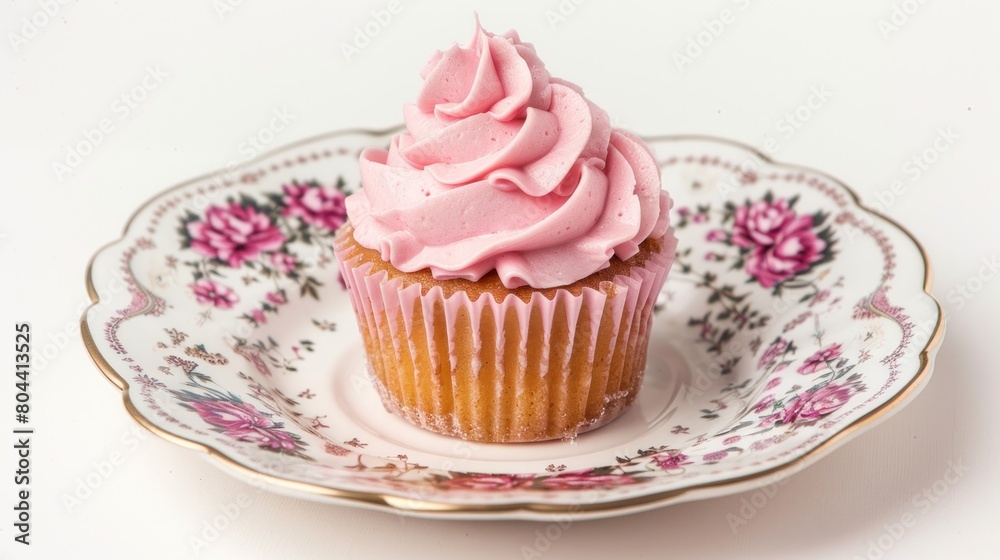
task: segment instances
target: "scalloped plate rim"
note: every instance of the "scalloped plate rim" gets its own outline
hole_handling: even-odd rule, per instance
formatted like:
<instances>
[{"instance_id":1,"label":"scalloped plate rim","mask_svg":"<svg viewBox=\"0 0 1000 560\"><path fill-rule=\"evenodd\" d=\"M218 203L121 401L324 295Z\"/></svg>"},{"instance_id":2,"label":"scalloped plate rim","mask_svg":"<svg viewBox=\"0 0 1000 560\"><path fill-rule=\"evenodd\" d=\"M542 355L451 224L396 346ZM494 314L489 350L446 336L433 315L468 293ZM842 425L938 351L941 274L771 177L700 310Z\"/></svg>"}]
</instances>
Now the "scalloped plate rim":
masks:
<instances>
[{"instance_id":1,"label":"scalloped plate rim","mask_svg":"<svg viewBox=\"0 0 1000 560\"><path fill-rule=\"evenodd\" d=\"M99 257L127 240L137 217L163 195L179 190L215 175L218 171L204 174L156 192L130 215L119 237L99 248L89 260L85 274L86 288L92 303L84 310L80 320L81 334L86 349L94 363L106 378L121 391L124 408L135 421L158 437L182 447L202 452L212 465L245 482L263 481L265 486L278 494L327 503L349 505L414 517L479 520L494 519L551 520L556 516L577 519L600 518L641 512L669 505L734 494L760 487L770 478L791 476L824 458L839 447L885 420L908 404L926 385L932 374L935 355L943 339L946 319L940 302L932 295L933 272L927 252L910 231L891 218L864 205L854 190L828 173L804 166L776 161L756 148L731 139L699 134L642 136L647 141L701 141L724 144L752 153L763 162L785 169L809 172L826 178L847 194L854 206L901 232L914 246L922 257L924 275L922 290L937 312L937 321L932 333L918 355L919 368L910 380L890 399L851 422L796 458L755 473L619 500L613 500L581 506L528 501L493 505L476 504L472 505L404 498L390 494L345 490L263 474L230 458L212 446L168 432L142 414L131 400L129 383L102 355L95 341L87 319L90 309L99 304L100 298L93 284L93 267ZM401 128L396 126L378 130L357 128L340 130L313 136L267 151L242 164L249 165L316 142L353 134L383 137Z\"/></svg>"}]
</instances>

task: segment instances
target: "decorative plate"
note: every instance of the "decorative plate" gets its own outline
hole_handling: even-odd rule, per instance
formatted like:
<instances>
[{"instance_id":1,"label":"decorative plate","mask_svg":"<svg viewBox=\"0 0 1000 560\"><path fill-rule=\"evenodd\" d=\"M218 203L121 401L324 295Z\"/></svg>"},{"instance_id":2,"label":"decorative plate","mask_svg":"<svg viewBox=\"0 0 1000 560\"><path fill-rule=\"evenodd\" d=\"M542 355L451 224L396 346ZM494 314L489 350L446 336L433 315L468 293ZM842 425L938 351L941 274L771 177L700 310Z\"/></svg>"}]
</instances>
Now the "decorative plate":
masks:
<instances>
[{"instance_id":1,"label":"decorative plate","mask_svg":"<svg viewBox=\"0 0 1000 560\"><path fill-rule=\"evenodd\" d=\"M392 131L327 134L168 190L144 205L130 221L123 238L102 249L91 262L87 286L94 303L81 322L84 341L97 366L123 392L126 409L139 423L167 440L205 453L229 472L286 494L337 503L361 505L432 517L550 519L569 514L579 518L603 517L737 492L780 481L901 408L926 383L943 329L941 308L929 294L930 267L918 243L899 226L862 207L848 188L823 173L775 163L749 148L727 141L692 136L649 139L663 169L663 183L676 201L672 218L680 243L678 257L657 306L644 386L633 408L611 424L571 440L529 444L478 444L425 432L384 411L367 377L362 344L330 250L334 231L344 220L344 194L359 186L356 161L361 148L387 144Z\"/></svg>"}]
</instances>

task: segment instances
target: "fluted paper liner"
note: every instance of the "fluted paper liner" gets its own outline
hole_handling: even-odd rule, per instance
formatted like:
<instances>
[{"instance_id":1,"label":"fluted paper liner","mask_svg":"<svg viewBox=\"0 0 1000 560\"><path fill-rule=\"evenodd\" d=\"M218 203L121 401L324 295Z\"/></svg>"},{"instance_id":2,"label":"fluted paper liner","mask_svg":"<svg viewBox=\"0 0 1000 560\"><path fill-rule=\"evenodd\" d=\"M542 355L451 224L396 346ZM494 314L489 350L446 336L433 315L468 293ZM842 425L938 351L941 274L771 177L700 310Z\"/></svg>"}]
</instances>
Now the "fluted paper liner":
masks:
<instances>
[{"instance_id":1,"label":"fluted paper liner","mask_svg":"<svg viewBox=\"0 0 1000 560\"><path fill-rule=\"evenodd\" d=\"M535 291L527 302L510 292L499 303L492 294L482 293L473 301L464 290L446 296L441 287L408 282L405 273L391 279L385 270L373 271L372 262L360 263L359 247L350 235L342 232L335 242L335 254L348 289L368 357L369 372L385 407L414 424L439 433L485 442L525 442L570 437L605 424L621 414L634 401L643 377L653 307L674 258L675 238L670 230L659 249L628 272L579 290L557 289L551 299Z\"/></svg>"}]
</instances>

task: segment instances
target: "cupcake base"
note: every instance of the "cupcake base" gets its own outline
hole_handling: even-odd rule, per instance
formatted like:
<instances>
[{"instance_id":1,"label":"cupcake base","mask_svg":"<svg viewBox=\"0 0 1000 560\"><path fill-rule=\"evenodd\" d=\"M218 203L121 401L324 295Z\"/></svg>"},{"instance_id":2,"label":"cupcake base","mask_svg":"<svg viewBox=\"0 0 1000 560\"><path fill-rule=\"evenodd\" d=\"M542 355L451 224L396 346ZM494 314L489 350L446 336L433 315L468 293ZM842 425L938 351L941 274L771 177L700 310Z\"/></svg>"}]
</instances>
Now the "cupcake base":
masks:
<instances>
[{"instance_id":1,"label":"cupcake base","mask_svg":"<svg viewBox=\"0 0 1000 560\"><path fill-rule=\"evenodd\" d=\"M676 240L670 231L663 238L644 241L638 254L625 261L612 258L612 266L572 284L555 289L504 288L494 272L477 282L462 280L437 281L426 271L403 273L381 259L378 252L358 245L349 224L339 231L334 250L352 301L368 359L369 373L386 409L427 430L480 442L527 442L571 437L614 420L633 402L642 382L653 306L673 259Z\"/></svg>"}]
</instances>

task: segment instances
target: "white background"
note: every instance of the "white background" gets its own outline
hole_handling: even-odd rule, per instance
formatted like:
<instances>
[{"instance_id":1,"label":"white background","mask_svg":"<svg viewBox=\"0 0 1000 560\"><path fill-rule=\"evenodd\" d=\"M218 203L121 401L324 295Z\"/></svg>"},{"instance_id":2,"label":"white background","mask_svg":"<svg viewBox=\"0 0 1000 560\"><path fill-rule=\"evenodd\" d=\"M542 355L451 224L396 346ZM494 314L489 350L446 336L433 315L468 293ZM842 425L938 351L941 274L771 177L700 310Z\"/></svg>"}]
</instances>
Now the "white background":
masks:
<instances>
[{"instance_id":1,"label":"white background","mask_svg":"<svg viewBox=\"0 0 1000 560\"><path fill-rule=\"evenodd\" d=\"M994 1L908 0L633 2L551 0L488 2L401 1L402 10L348 61L342 50L387 2L271 2L244 0L221 16L212 0L68 3L52 18L41 16L45 2L7 0L0 7L0 127L2 138L0 219L1 337L13 338L14 321L31 321L37 347L52 344L59 353L32 377L34 441L31 547L12 543L13 454L7 442L0 456L0 549L11 558L184 558L192 555L190 540L225 506L247 495L251 504L200 556L206 558L519 558L547 525L524 522L453 522L406 519L390 514L310 503L259 492L216 469L196 454L151 437L139 439L116 391L93 366L79 339L76 323L85 304L84 269L97 248L118 237L131 212L160 190L238 159L241 142L267 125L274 110L285 109L295 117L268 148L335 129L383 127L401 122L401 105L415 97L422 63L434 49L469 40L475 8L487 29L497 32L514 27L536 47L552 74L576 82L622 126L644 134L705 133L762 146L768 136L779 144L776 158L828 171L913 231L935 263L935 294L944 303L950 324L932 380L909 407L786 483L743 525L731 529L726 515L737 515L751 494L736 495L614 519L570 524L544 551L544 557L983 558L996 554L1000 463L996 314L1000 300L1000 280L975 281L984 261L1000 254L999 197L1000 6ZM123 461L80 506L67 509L62 497L116 452ZM103 119L111 120L112 131L68 174L52 169ZM942 129L958 136L918 178L905 165L931 147ZM725 8L733 12L714 38L706 33L681 69L674 58ZM166 74L127 112L115 101L141 84L150 67ZM2 367L0 429L9 434L13 404L11 367ZM947 489L927 512L914 506L912 497L936 485ZM811 116L790 134L778 121L795 110ZM943 483L951 461L969 468L955 485ZM917 524L894 536L886 529L910 513ZM967 300L952 290L966 283L981 290ZM12 363L12 342L0 342L3 363ZM830 93L806 112L813 90ZM35 34L22 18L43 22Z\"/></svg>"}]
</instances>

